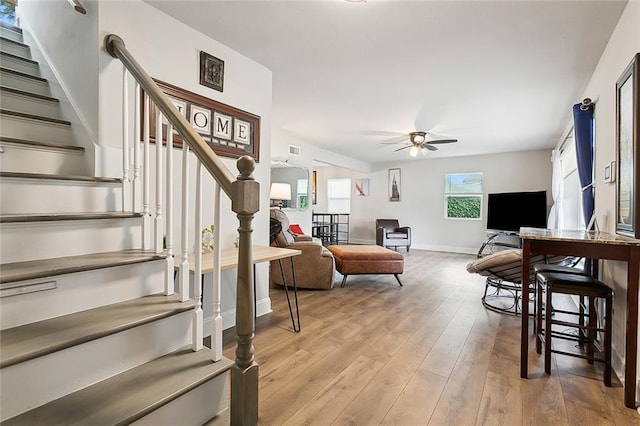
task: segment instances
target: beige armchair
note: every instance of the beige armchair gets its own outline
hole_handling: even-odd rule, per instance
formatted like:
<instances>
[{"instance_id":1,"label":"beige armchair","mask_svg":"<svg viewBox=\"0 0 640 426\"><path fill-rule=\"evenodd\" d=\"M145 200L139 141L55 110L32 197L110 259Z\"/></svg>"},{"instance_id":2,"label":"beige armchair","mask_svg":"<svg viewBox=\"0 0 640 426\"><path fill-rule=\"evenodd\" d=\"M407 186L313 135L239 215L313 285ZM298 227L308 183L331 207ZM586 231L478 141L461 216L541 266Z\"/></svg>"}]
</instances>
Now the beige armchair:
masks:
<instances>
[{"instance_id":1,"label":"beige armchair","mask_svg":"<svg viewBox=\"0 0 640 426\"><path fill-rule=\"evenodd\" d=\"M321 241L306 235L295 235L289 231L289 219L281 209L271 209L270 217L279 221L282 226L282 230L271 244L275 246L284 247L302 251L300 255L278 261L270 261L270 281L275 284L283 285L283 270L287 285L293 285L292 262L297 287L309 289L331 289L334 285L334 259L331 252L321 245Z\"/></svg>"}]
</instances>

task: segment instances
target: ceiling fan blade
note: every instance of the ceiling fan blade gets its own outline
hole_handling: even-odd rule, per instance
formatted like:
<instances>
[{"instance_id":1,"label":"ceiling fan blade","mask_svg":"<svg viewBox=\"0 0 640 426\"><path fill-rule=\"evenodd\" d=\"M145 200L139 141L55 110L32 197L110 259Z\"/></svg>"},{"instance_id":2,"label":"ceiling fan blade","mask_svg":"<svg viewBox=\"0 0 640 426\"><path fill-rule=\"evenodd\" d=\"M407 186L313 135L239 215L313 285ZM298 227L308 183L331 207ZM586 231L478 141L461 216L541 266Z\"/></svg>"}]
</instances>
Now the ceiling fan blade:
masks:
<instances>
[{"instance_id":1,"label":"ceiling fan blade","mask_svg":"<svg viewBox=\"0 0 640 426\"><path fill-rule=\"evenodd\" d=\"M437 144L454 143L459 141L456 139L440 139L438 140L434 140L426 141L427 144Z\"/></svg>"},{"instance_id":2,"label":"ceiling fan blade","mask_svg":"<svg viewBox=\"0 0 640 426\"><path fill-rule=\"evenodd\" d=\"M404 136L397 136L389 138L384 139L379 143L384 144L389 144L406 143L408 139L406 135L402 135Z\"/></svg>"},{"instance_id":3,"label":"ceiling fan blade","mask_svg":"<svg viewBox=\"0 0 640 426\"><path fill-rule=\"evenodd\" d=\"M409 148L413 145L409 145L402 147L395 150L393 151L395 152L405 149Z\"/></svg>"},{"instance_id":4,"label":"ceiling fan blade","mask_svg":"<svg viewBox=\"0 0 640 426\"><path fill-rule=\"evenodd\" d=\"M430 144L425 144L424 147L425 148L431 151L437 151L438 149L437 147L429 145Z\"/></svg>"}]
</instances>

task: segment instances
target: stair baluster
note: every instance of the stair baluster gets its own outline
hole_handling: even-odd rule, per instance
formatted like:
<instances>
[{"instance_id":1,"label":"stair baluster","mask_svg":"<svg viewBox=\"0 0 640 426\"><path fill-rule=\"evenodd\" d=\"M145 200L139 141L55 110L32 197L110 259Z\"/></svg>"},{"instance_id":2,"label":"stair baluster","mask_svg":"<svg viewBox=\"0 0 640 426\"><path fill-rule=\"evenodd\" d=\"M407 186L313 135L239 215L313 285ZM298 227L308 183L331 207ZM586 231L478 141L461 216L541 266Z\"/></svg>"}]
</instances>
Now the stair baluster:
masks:
<instances>
[{"instance_id":1,"label":"stair baluster","mask_svg":"<svg viewBox=\"0 0 640 426\"><path fill-rule=\"evenodd\" d=\"M194 243L194 260L193 289L194 293L193 297L196 303L196 307L193 311L193 339L192 343L194 352L202 349L203 345L203 322L202 299L202 218L202 164L197 160L195 180L195 210Z\"/></svg>"},{"instance_id":2,"label":"stair baluster","mask_svg":"<svg viewBox=\"0 0 640 426\"><path fill-rule=\"evenodd\" d=\"M143 183L143 199L142 203L143 223L143 249L148 250L151 246L151 237L150 233L151 219L149 203L150 193L150 138L150 103L149 96L145 93L144 104L144 134L143 157Z\"/></svg>"},{"instance_id":3,"label":"stair baluster","mask_svg":"<svg viewBox=\"0 0 640 426\"><path fill-rule=\"evenodd\" d=\"M159 253L163 252L163 214L162 210L163 188L163 164L162 160L163 144L163 138L162 125L163 117L159 109L155 108L156 113L155 117L156 127L155 136L156 170L155 193L156 209L154 225L155 233L154 241L155 247L155 252Z\"/></svg>"},{"instance_id":4,"label":"stair baluster","mask_svg":"<svg viewBox=\"0 0 640 426\"><path fill-rule=\"evenodd\" d=\"M189 148L187 144L183 142L182 151L183 155L182 160L182 210L181 237L182 259L179 272L179 293L181 301L186 301L189 296L189 262L188 257L189 253L188 238L188 218L189 210L188 206L189 200Z\"/></svg>"},{"instance_id":5,"label":"stair baluster","mask_svg":"<svg viewBox=\"0 0 640 426\"><path fill-rule=\"evenodd\" d=\"M139 201L141 200L140 191L140 148L142 143L141 138L141 111L140 86L137 82L135 85L134 99L134 135L133 158L133 173L132 196L132 212L141 212L141 206Z\"/></svg>"},{"instance_id":6,"label":"stair baluster","mask_svg":"<svg viewBox=\"0 0 640 426\"><path fill-rule=\"evenodd\" d=\"M168 122L167 127L166 162L166 232L165 236L166 252L165 290L165 294L170 295L174 293L174 287L175 265L173 249L174 234L173 217L174 203L173 196L174 171L173 150L173 126Z\"/></svg>"},{"instance_id":7,"label":"stair baluster","mask_svg":"<svg viewBox=\"0 0 640 426\"><path fill-rule=\"evenodd\" d=\"M123 101L122 124L123 152L123 160L122 164L123 168L122 189L122 211L132 211L131 200L130 157L130 142L129 133L130 129L129 124L129 102L128 79L128 73L125 67L123 69Z\"/></svg>"},{"instance_id":8,"label":"stair baluster","mask_svg":"<svg viewBox=\"0 0 640 426\"><path fill-rule=\"evenodd\" d=\"M212 360L217 361L222 360L222 331L223 333L221 310L221 289L220 252L219 243L220 239L221 193L220 185L214 181L214 186L213 190L214 196L214 239L216 244L213 255L213 275L212 286L213 312L213 318L211 328L211 338Z\"/></svg>"}]
</instances>

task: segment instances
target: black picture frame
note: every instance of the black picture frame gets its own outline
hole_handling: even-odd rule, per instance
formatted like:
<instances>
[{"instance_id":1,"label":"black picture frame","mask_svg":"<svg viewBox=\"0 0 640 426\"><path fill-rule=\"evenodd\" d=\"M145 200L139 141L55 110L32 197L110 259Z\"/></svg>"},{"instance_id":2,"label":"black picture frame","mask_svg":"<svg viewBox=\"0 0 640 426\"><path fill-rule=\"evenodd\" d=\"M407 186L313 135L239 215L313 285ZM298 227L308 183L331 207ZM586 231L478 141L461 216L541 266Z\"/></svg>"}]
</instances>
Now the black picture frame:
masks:
<instances>
[{"instance_id":1,"label":"black picture frame","mask_svg":"<svg viewBox=\"0 0 640 426\"><path fill-rule=\"evenodd\" d=\"M209 54L201 50L200 55L200 84L204 86L212 88L223 93L224 79L224 61Z\"/></svg>"},{"instance_id":2,"label":"black picture frame","mask_svg":"<svg viewBox=\"0 0 640 426\"><path fill-rule=\"evenodd\" d=\"M625 69L616 83L616 142L617 164L616 205L616 233L634 238L640 238L640 221L638 213L640 206L640 73L640 53L636 53L633 59Z\"/></svg>"},{"instance_id":3,"label":"black picture frame","mask_svg":"<svg viewBox=\"0 0 640 426\"><path fill-rule=\"evenodd\" d=\"M260 116L239 109L213 100L162 81L154 79L154 81L208 145L216 154L223 157L238 158L244 155L249 155L259 164L260 142ZM156 142L155 108L153 102L150 104L150 140ZM174 132L174 147L182 147L183 138ZM166 119L164 119L162 140L166 142ZM141 115L140 132L144 127L144 110ZM140 89L141 105L144 98L144 91ZM143 139L142 133L139 139Z\"/></svg>"}]
</instances>

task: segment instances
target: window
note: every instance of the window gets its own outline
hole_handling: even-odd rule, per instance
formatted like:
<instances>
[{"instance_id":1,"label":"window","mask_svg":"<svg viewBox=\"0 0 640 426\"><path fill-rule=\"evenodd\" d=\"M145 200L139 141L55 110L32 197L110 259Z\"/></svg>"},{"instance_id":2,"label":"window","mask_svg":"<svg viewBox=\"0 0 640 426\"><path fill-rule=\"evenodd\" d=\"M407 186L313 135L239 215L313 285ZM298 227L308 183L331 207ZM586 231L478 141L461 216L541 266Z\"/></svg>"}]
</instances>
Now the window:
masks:
<instances>
[{"instance_id":1,"label":"window","mask_svg":"<svg viewBox=\"0 0 640 426\"><path fill-rule=\"evenodd\" d=\"M350 213L351 182L351 178L345 178L341 179L327 179L327 192L328 196L327 213Z\"/></svg>"},{"instance_id":2,"label":"window","mask_svg":"<svg viewBox=\"0 0 640 426\"><path fill-rule=\"evenodd\" d=\"M297 204L298 208L305 209L308 205L308 179L297 179Z\"/></svg>"},{"instance_id":3,"label":"window","mask_svg":"<svg viewBox=\"0 0 640 426\"><path fill-rule=\"evenodd\" d=\"M478 220L482 219L481 212L483 188L482 189L483 173L464 173L462 174L446 174L445 195L445 218L452 219L471 219Z\"/></svg>"},{"instance_id":4,"label":"window","mask_svg":"<svg viewBox=\"0 0 640 426\"><path fill-rule=\"evenodd\" d=\"M585 229L582 207L582 196L577 168L577 160L574 141L571 139L562 152L560 157L563 182L562 187L559 213L560 217L559 225L561 229Z\"/></svg>"}]
</instances>

